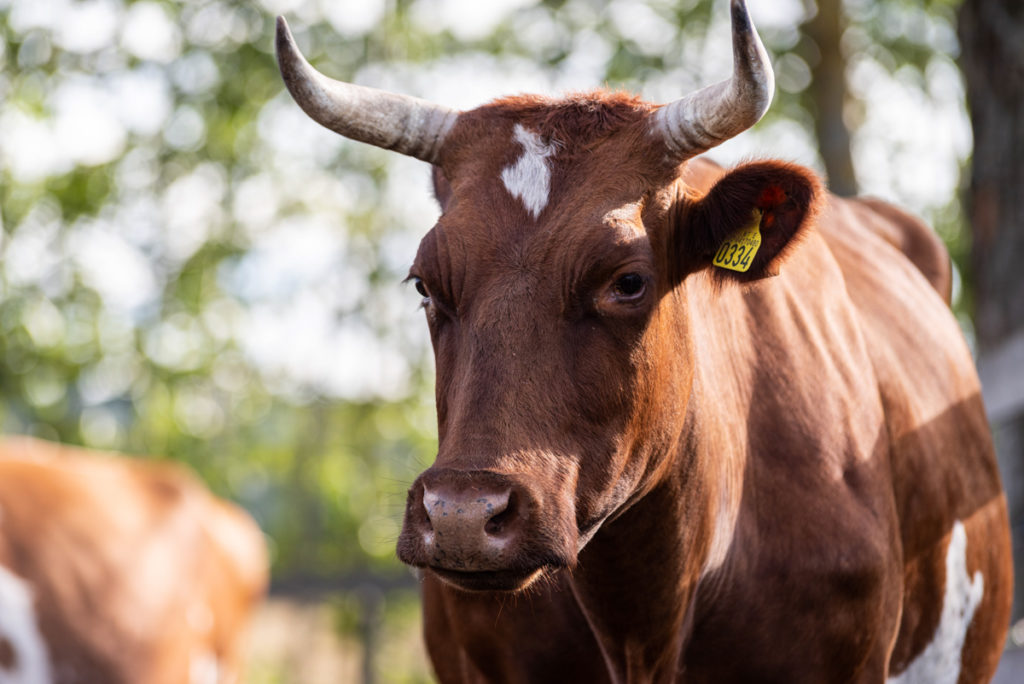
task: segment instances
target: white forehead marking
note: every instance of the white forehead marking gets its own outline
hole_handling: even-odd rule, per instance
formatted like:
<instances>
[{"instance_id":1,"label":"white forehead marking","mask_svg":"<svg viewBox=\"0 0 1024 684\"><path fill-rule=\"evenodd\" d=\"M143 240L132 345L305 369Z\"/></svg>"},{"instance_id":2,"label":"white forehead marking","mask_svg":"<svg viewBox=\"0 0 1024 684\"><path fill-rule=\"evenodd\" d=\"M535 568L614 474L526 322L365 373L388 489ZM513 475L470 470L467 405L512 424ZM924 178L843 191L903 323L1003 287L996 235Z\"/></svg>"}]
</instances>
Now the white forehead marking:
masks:
<instances>
[{"instance_id":1,"label":"white forehead marking","mask_svg":"<svg viewBox=\"0 0 1024 684\"><path fill-rule=\"evenodd\" d=\"M953 527L946 558L946 581L942 612L939 624L932 641L904 672L888 679L888 684L956 684L960 676L962 651L967 631L974 614L983 597L984 587L983 575L977 570L971 578L968 574L966 564L967 537L962 521L956 521Z\"/></svg>"},{"instance_id":2,"label":"white forehead marking","mask_svg":"<svg viewBox=\"0 0 1024 684\"><path fill-rule=\"evenodd\" d=\"M29 584L0 565L0 638L4 639L11 645L14 655L14 664L13 669L0 668L0 684L46 684L53 681L47 648L37 625L31 588Z\"/></svg>"},{"instance_id":3,"label":"white forehead marking","mask_svg":"<svg viewBox=\"0 0 1024 684\"><path fill-rule=\"evenodd\" d=\"M545 144L537 134L528 130L520 124L516 124L514 130L514 138L523 148L523 154L517 161L503 170L501 176L505 186L510 194L520 199L535 220L547 204L549 198L551 173L547 159L557 153L557 144L553 142Z\"/></svg>"}]
</instances>

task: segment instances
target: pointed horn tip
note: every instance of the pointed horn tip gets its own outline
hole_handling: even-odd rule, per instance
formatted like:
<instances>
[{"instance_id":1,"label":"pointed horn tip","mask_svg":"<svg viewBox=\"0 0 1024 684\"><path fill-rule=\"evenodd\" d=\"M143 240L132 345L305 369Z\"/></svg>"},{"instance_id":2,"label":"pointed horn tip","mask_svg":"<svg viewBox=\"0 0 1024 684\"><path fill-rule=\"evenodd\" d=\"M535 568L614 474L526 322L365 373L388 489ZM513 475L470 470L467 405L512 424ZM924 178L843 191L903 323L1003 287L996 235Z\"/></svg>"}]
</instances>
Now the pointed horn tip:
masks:
<instances>
[{"instance_id":1,"label":"pointed horn tip","mask_svg":"<svg viewBox=\"0 0 1024 684\"><path fill-rule=\"evenodd\" d=\"M276 25L275 46L279 64L282 60L283 56L292 56L299 51L295 44L294 40L287 22L283 16L276 17Z\"/></svg>"},{"instance_id":2,"label":"pointed horn tip","mask_svg":"<svg viewBox=\"0 0 1024 684\"><path fill-rule=\"evenodd\" d=\"M745 33L750 32L753 28L752 22L746 5L745 0L733 0L731 8L731 15L733 28L736 33Z\"/></svg>"}]
</instances>

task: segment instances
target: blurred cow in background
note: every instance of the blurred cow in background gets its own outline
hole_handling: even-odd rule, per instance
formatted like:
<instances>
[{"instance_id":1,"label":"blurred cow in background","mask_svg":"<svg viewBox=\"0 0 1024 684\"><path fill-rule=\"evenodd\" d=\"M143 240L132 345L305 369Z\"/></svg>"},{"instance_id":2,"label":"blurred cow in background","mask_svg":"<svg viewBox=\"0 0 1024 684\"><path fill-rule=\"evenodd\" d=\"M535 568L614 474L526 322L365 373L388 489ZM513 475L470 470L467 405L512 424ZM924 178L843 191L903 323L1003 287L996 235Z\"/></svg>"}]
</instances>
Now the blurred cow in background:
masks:
<instances>
[{"instance_id":1,"label":"blurred cow in background","mask_svg":"<svg viewBox=\"0 0 1024 684\"><path fill-rule=\"evenodd\" d=\"M236 681L241 668L241 630L267 584L267 558L261 531L242 510L212 496L192 474L175 464L126 459L26 438L13 438L0 442L0 682L24 683L207 684Z\"/></svg>"}]
</instances>

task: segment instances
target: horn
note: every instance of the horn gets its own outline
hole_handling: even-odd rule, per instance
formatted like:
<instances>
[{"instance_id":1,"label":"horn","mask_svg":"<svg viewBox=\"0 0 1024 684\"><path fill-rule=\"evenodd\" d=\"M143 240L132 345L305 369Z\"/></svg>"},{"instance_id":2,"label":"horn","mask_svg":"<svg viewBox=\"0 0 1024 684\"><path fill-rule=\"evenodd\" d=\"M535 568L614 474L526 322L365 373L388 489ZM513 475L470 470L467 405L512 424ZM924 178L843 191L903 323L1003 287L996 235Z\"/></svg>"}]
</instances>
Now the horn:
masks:
<instances>
[{"instance_id":1,"label":"horn","mask_svg":"<svg viewBox=\"0 0 1024 684\"><path fill-rule=\"evenodd\" d=\"M670 155L680 161L691 158L737 135L757 123L767 110L772 100L774 88L774 76L768 55L751 21L744 0L732 0L731 7L734 62L733 74L730 79L704 88L663 106L654 113L654 131L663 137Z\"/></svg>"},{"instance_id":2,"label":"horn","mask_svg":"<svg viewBox=\"0 0 1024 684\"><path fill-rule=\"evenodd\" d=\"M298 50L285 19L279 16L277 20L276 45L278 64L285 83L293 98L312 119L329 129L349 138L414 157L432 163L436 163L445 139L460 112L416 98L334 80L316 71Z\"/></svg>"}]
</instances>

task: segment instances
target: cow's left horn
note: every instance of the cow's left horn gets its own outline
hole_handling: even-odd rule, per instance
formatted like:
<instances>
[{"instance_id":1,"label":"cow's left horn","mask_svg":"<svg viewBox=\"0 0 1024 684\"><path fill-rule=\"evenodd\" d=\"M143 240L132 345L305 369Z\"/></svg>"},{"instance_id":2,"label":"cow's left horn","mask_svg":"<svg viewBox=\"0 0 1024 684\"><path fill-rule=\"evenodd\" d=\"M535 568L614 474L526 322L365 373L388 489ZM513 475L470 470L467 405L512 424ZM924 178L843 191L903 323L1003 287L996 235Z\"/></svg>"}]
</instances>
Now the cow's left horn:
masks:
<instances>
[{"instance_id":1,"label":"cow's left horn","mask_svg":"<svg viewBox=\"0 0 1024 684\"><path fill-rule=\"evenodd\" d=\"M774 76L768 55L751 21L744 0L732 0L731 7L734 61L733 75L731 79L706 87L660 108L654 115L654 129L664 137L670 156L681 161L691 158L737 135L757 123L767 110L772 100L774 88Z\"/></svg>"},{"instance_id":2,"label":"cow's left horn","mask_svg":"<svg viewBox=\"0 0 1024 684\"><path fill-rule=\"evenodd\" d=\"M322 125L346 137L411 156L432 163L436 163L446 136L458 117L458 112L420 99L338 81L327 77L315 70L299 52L284 17L277 17L276 49L279 67L287 88L295 100L310 117Z\"/></svg>"}]
</instances>

